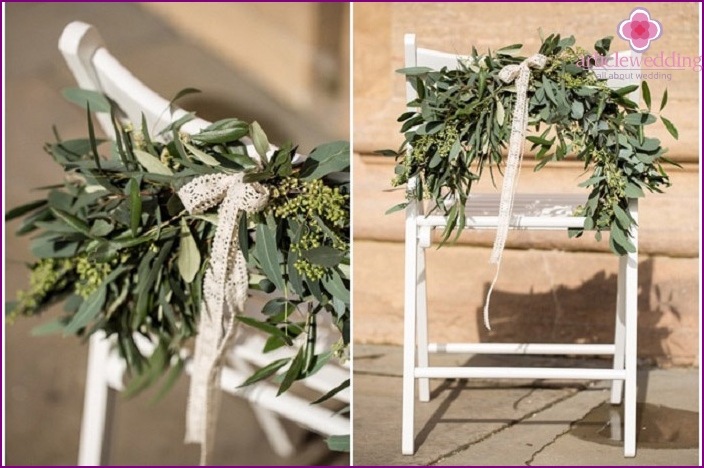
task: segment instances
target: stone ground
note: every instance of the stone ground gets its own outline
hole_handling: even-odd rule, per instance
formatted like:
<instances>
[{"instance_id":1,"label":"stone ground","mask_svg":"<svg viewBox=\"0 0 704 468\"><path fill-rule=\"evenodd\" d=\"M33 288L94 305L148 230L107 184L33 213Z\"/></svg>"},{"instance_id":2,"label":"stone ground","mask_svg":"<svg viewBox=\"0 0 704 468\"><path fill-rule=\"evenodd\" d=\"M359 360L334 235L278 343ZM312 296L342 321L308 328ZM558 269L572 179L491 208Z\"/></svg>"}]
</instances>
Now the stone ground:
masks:
<instances>
[{"instance_id":1,"label":"stone ground","mask_svg":"<svg viewBox=\"0 0 704 468\"><path fill-rule=\"evenodd\" d=\"M663 465L694 466L700 464L698 428L699 424L699 369L642 370L639 374L639 402L650 403L639 408L638 450L635 458L624 458L622 443L610 441L606 430L609 417L617 417L618 411L608 411L609 383L578 381L501 381L431 380L431 402L416 404L415 427L416 454L412 456L401 455L401 388L402 351L400 347L354 344L354 431L353 464L359 465L520 466L565 466L569 465L608 466L628 465L643 466ZM454 365L468 362L480 365L546 365L545 358L526 356L495 358L454 355L431 356L431 365ZM585 366L604 366L604 361L584 360ZM566 360L551 359L550 366L557 367ZM595 416L584 418L590 411ZM601 412L608 416L597 416Z\"/></svg>"},{"instance_id":2,"label":"stone ground","mask_svg":"<svg viewBox=\"0 0 704 468\"><path fill-rule=\"evenodd\" d=\"M267 130L272 141L280 143L295 136L306 151L316 143L332 139L307 117L296 114L267 96L256 84L248 80L239 70L204 51L137 4L124 3L102 4L61 3L6 4L5 15L5 136L5 206L10 207L36 199L35 187L56 183L63 176L42 149L43 143L52 140L51 127L55 123L62 136L76 138L86 134L85 113L62 99L60 90L75 85L56 45L62 28L75 19L96 25L113 54L148 85L167 98L186 86L200 88L203 94L185 99L183 105L209 120L235 115L247 120L258 120ZM4 461L9 465L71 465L76 463L85 374L87 348L74 337L32 337L29 330L59 314L55 308L40 319L18 320L14 325L4 326ZM111 465L191 465L198 462L198 447L183 444L187 379L182 379L165 399L155 405L150 404L151 394L128 400L118 397L111 448ZM329 452L321 438L291 424L286 426L293 439L298 442L299 451L293 458L281 458L273 454L247 403L231 397L224 398L214 462L218 464L263 465L349 464L349 455ZM27 238L13 236L17 221L8 225L4 286L9 300L27 283L24 263L30 260Z\"/></svg>"}]
</instances>

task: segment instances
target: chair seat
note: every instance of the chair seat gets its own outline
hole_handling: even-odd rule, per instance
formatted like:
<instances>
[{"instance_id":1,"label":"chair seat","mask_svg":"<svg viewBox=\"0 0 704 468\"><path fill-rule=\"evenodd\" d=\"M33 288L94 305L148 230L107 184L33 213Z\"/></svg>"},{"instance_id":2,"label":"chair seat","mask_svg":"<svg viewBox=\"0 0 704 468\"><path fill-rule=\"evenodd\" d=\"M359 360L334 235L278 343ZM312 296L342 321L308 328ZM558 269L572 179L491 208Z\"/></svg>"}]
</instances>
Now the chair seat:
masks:
<instances>
[{"instance_id":1,"label":"chair seat","mask_svg":"<svg viewBox=\"0 0 704 468\"><path fill-rule=\"evenodd\" d=\"M511 229L562 229L583 227L585 218L580 216L574 216L575 210L587 202L587 194L528 193L515 194L510 225ZM472 229L488 229L497 227L500 201L500 194L488 193L470 194L465 211L466 216L465 227ZM447 224L447 218L437 207L429 212L427 216L417 218L418 226L443 227Z\"/></svg>"}]
</instances>

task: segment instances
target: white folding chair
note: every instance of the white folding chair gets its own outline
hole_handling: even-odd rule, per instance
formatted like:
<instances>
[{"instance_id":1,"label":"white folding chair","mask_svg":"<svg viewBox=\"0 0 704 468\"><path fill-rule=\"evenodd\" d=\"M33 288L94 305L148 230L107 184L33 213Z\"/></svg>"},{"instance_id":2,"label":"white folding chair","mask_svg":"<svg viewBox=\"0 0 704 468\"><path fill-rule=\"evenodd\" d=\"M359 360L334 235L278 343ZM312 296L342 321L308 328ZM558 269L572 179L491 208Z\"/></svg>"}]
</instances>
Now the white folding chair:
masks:
<instances>
[{"instance_id":1,"label":"white folding chair","mask_svg":"<svg viewBox=\"0 0 704 468\"><path fill-rule=\"evenodd\" d=\"M313 431L327 436L350 434L349 418L319 405L311 405L310 401L289 392L277 397L277 387L263 382L241 389L237 388L254 370L288 354L286 348L262 355L264 340L258 334L242 332L228 355L229 366L224 369L220 384L224 391L248 400L274 451L281 456L291 455L295 449L280 422L279 416L291 420ZM116 102L124 113L126 120L139 124L144 113L150 132L156 133L172 122L187 114L182 110L169 106L169 102L144 85L117 61L104 46L101 37L95 28L82 22L72 22L64 30L59 42L59 48L79 86L84 89L100 91ZM90 337L86 389L79 450L79 465L101 465L106 461L110 423L111 401L116 390L123 390L123 377L126 366L110 340L101 332ZM318 373L302 382L319 394L333 389L349 377L349 369L329 363ZM268 297L262 294L256 294L247 303L247 313L258 313ZM181 127L182 131L194 134L210 124L206 121L196 118ZM108 136L115 137L108 114L96 114L97 119ZM143 337L136 335L135 340L143 353L150 353L154 347ZM348 389L336 394L336 400L349 404L350 394ZM323 341L325 332L321 329L319 343ZM191 372L188 364L185 371Z\"/></svg>"},{"instance_id":2,"label":"white folding chair","mask_svg":"<svg viewBox=\"0 0 704 468\"><path fill-rule=\"evenodd\" d=\"M569 379L612 380L611 404L620 404L623 396L625 414L624 437L624 453L628 458L636 455L636 382L638 263L637 248L637 228L634 222L631 233L636 252L619 257L615 337L614 344L495 343L428 343L425 250L430 244L432 229L446 227L447 220L441 213L433 212L426 214L423 201L412 201L406 209L405 234L405 290L402 433L402 453L408 455L414 454L414 419L415 379L419 381L419 401L429 402L429 378L470 378ZM428 353L518 354L561 355L613 355L613 365L610 369L494 367L430 367L428 360ZM543 230L564 230L583 227L585 218L570 216L575 207L586 203L586 196L558 194L519 194L515 198L510 229ZM405 67L458 68L458 55L416 47L415 34L405 34ZM467 206L466 229L496 229L498 218L499 194L472 195ZM630 214L637 223L638 207L637 198L628 201ZM609 81L609 86L616 88L640 83L636 81ZM406 86L408 103L418 97L409 80ZM410 179L408 185L409 191L413 190L415 179ZM629 95L632 101L638 101L638 92Z\"/></svg>"}]
</instances>

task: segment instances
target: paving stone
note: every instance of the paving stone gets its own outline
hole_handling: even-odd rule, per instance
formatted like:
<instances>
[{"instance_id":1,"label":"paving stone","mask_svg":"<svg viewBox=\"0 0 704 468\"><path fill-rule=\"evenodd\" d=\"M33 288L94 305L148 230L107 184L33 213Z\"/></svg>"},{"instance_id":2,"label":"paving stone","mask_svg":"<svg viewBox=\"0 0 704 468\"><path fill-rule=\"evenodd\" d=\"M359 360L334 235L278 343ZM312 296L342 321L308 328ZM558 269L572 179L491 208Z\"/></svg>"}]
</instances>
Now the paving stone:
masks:
<instances>
[{"instance_id":1,"label":"paving stone","mask_svg":"<svg viewBox=\"0 0 704 468\"><path fill-rule=\"evenodd\" d=\"M645 466L660 465L696 465L698 454L696 449L660 449L638 448L637 458L623 458L623 445L609 446L579 439L569 432L571 426L609 398L610 382L574 382L544 381L528 383L524 381L432 380L430 403L416 403L415 433L417 453L411 457L400 454L401 396L401 347L358 344L354 347L355 363L354 394L354 463L360 465L522 466L619 465ZM639 371L639 400L698 413L698 369L654 369ZM554 366L565 363L565 359L530 356L530 363L523 360L524 356L507 356L502 358L487 357L481 364L542 365ZM587 366L597 365L599 361L589 360ZM448 359L467 359L456 356Z\"/></svg>"}]
</instances>

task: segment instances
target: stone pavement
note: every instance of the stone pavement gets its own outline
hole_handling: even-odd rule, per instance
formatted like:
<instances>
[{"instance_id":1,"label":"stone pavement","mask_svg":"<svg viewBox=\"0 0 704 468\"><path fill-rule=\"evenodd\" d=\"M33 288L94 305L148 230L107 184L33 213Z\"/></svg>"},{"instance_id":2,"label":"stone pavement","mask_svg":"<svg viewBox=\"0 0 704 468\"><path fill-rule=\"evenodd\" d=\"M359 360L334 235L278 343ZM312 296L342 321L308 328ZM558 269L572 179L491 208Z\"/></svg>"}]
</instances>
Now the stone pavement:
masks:
<instances>
[{"instance_id":1,"label":"stone pavement","mask_svg":"<svg viewBox=\"0 0 704 468\"><path fill-rule=\"evenodd\" d=\"M354 440L353 463L357 465L382 465L501 466L633 465L637 466L658 465L696 466L699 462L699 369L642 370L639 374L639 401L648 403L639 407L638 451L635 458L624 458L622 442L616 440L620 431L618 406L601 405L609 399L609 382L565 381L527 381L431 380L431 402L416 404L415 429L416 452L414 456L400 455L402 351L400 347L354 344ZM567 359L520 356L495 358L461 355L433 355L431 365L455 365L470 362L474 365L548 365L557 367ZM582 360L585 366L602 367L606 361Z\"/></svg>"}]
</instances>

